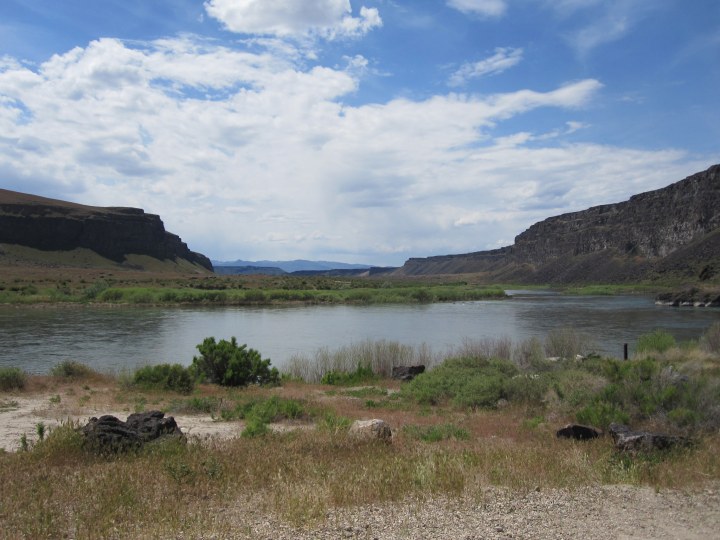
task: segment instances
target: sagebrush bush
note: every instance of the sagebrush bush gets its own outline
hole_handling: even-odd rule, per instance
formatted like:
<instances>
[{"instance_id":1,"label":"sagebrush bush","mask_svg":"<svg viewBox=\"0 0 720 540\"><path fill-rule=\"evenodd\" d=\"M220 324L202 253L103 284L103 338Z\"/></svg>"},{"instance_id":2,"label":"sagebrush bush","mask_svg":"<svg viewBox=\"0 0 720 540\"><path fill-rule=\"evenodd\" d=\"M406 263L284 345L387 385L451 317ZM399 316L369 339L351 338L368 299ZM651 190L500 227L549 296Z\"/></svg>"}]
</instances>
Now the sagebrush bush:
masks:
<instances>
[{"instance_id":1,"label":"sagebrush bush","mask_svg":"<svg viewBox=\"0 0 720 540\"><path fill-rule=\"evenodd\" d=\"M432 370L419 375L401 389L402 395L423 404L437 405L450 402L460 407L479 408L491 408L496 406L499 400L508 397L507 386L511 378L519 373L517 367L508 361L478 358L456 358L447 360Z\"/></svg>"},{"instance_id":2,"label":"sagebrush bush","mask_svg":"<svg viewBox=\"0 0 720 540\"><path fill-rule=\"evenodd\" d=\"M71 360L67 360L57 364L51 369L50 374L55 377L78 379L84 378L96 374L95 371L83 363Z\"/></svg>"},{"instance_id":3,"label":"sagebrush bush","mask_svg":"<svg viewBox=\"0 0 720 540\"><path fill-rule=\"evenodd\" d=\"M27 374L19 368L13 367L0 367L0 390L6 391L16 389L24 389L27 379Z\"/></svg>"},{"instance_id":4,"label":"sagebrush bush","mask_svg":"<svg viewBox=\"0 0 720 540\"><path fill-rule=\"evenodd\" d=\"M191 370L179 364L162 364L145 366L135 371L132 380L133 384L139 386L146 388L152 388L168 390L186 394L192 393L196 384Z\"/></svg>"},{"instance_id":5,"label":"sagebrush bush","mask_svg":"<svg viewBox=\"0 0 720 540\"><path fill-rule=\"evenodd\" d=\"M548 357L555 357L567 359L575 359L578 355L583 356L589 353L592 349L592 345L588 336L572 328L571 327L553 329L547 334L544 345L545 351Z\"/></svg>"},{"instance_id":6,"label":"sagebrush bush","mask_svg":"<svg viewBox=\"0 0 720 540\"><path fill-rule=\"evenodd\" d=\"M662 353L676 346L676 341L674 337L666 331L658 329L651 333L641 335L638 339L636 347L636 353L644 353L653 352Z\"/></svg>"},{"instance_id":7,"label":"sagebrush bush","mask_svg":"<svg viewBox=\"0 0 720 540\"><path fill-rule=\"evenodd\" d=\"M270 367L271 361L267 359L263 359L257 350L249 348L244 344L239 346L235 337L228 341L223 339L216 343L214 336L204 339L202 344L196 345L201 355L193 358L192 367L199 376L209 382L226 386L245 386L251 384L279 384L280 378L278 370Z\"/></svg>"}]
</instances>

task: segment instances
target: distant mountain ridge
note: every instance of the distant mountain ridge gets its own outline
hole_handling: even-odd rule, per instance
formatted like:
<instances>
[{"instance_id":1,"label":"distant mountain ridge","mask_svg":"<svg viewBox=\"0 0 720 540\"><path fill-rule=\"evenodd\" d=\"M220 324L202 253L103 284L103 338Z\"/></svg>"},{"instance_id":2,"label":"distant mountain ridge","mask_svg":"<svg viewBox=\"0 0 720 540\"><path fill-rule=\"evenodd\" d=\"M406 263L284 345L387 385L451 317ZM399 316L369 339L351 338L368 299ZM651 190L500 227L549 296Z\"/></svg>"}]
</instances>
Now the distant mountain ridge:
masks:
<instances>
[{"instance_id":1,"label":"distant mountain ridge","mask_svg":"<svg viewBox=\"0 0 720 540\"><path fill-rule=\"evenodd\" d=\"M664 188L636 195L624 202L593 207L586 210L551 217L535 224L515 238L515 244L500 249L463 254L409 259L395 274L408 276L467 273L483 273L491 280L546 283L597 282L623 282L657 278L669 274L690 279L711 280L720 274L720 164Z\"/></svg>"},{"instance_id":2,"label":"distant mountain ridge","mask_svg":"<svg viewBox=\"0 0 720 540\"><path fill-rule=\"evenodd\" d=\"M263 260L261 261L247 261L243 260L229 261L212 261L213 267L250 267L277 268L285 272L290 273L301 271L318 271L341 270L365 270L371 268L371 265L355 264L327 261L314 261L299 259L298 260L276 261Z\"/></svg>"},{"instance_id":3,"label":"distant mountain ridge","mask_svg":"<svg viewBox=\"0 0 720 540\"><path fill-rule=\"evenodd\" d=\"M143 209L119 207L95 207L7 190L0 189L0 244L18 245L47 252L52 251L65 252L77 249L87 249L114 263L124 264L129 255L147 256L162 261L184 262L201 269L212 271L211 261L202 254L194 252L176 235L166 231L160 216L145 213Z\"/></svg>"}]
</instances>

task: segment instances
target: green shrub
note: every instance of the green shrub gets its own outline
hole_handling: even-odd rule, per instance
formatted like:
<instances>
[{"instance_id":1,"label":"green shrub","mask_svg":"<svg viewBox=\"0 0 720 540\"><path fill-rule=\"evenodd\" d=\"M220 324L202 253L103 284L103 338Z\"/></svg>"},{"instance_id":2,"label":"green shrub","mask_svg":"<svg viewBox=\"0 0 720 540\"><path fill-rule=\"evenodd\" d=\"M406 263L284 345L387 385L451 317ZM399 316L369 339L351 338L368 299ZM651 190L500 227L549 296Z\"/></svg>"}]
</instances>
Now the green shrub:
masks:
<instances>
[{"instance_id":1,"label":"green shrub","mask_svg":"<svg viewBox=\"0 0 720 540\"><path fill-rule=\"evenodd\" d=\"M89 287L84 290L83 295L84 299L88 300L92 300L96 298L104 291L109 287L108 283L102 280L99 280Z\"/></svg>"},{"instance_id":2,"label":"green shrub","mask_svg":"<svg viewBox=\"0 0 720 540\"><path fill-rule=\"evenodd\" d=\"M356 369L352 372L336 371L335 370L325 373L320 380L321 384L341 386L349 386L369 383L375 381L379 378L377 374L375 374L369 365L357 365Z\"/></svg>"},{"instance_id":3,"label":"green shrub","mask_svg":"<svg viewBox=\"0 0 720 540\"><path fill-rule=\"evenodd\" d=\"M95 374L94 370L82 363L71 360L67 360L57 364L51 369L50 374L55 377L78 379L84 378L89 376Z\"/></svg>"},{"instance_id":4,"label":"green shrub","mask_svg":"<svg viewBox=\"0 0 720 540\"><path fill-rule=\"evenodd\" d=\"M16 389L23 389L25 386L27 378L27 374L21 369L13 367L0 367L0 390L6 391Z\"/></svg>"},{"instance_id":5,"label":"green shrub","mask_svg":"<svg viewBox=\"0 0 720 540\"><path fill-rule=\"evenodd\" d=\"M119 301L123 298L124 294L123 289L111 288L106 290L105 290L99 295L99 299L104 302L115 302Z\"/></svg>"},{"instance_id":6,"label":"green shrub","mask_svg":"<svg viewBox=\"0 0 720 540\"><path fill-rule=\"evenodd\" d=\"M265 423L277 422L286 419L295 420L308 415L305 405L302 401L291 399L286 399L275 396L268 399L255 399L237 404L234 409L226 409L220 412L223 420L247 419L245 420L255 419Z\"/></svg>"},{"instance_id":7,"label":"green shrub","mask_svg":"<svg viewBox=\"0 0 720 540\"><path fill-rule=\"evenodd\" d=\"M612 422L626 424L630 422L630 416L615 404L604 401L599 402L589 405L577 412L576 416L578 423L591 425L603 429L607 429Z\"/></svg>"},{"instance_id":8,"label":"green shrub","mask_svg":"<svg viewBox=\"0 0 720 540\"><path fill-rule=\"evenodd\" d=\"M134 372L132 381L134 385L140 386L146 388L152 388L175 391L180 393L189 394L194 390L195 384L194 377L189 369L179 364L166 364L151 365L140 368Z\"/></svg>"},{"instance_id":9,"label":"green shrub","mask_svg":"<svg viewBox=\"0 0 720 540\"><path fill-rule=\"evenodd\" d=\"M250 384L278 384L280 380L279 371L275 368L271 368L269 359L262 359L260 353L253 349L248 349L246 344L238 346L236 338L232 337L230 341L224 340L216 342L214 337L208 337L197 347L201 355L193 358L192 367L199 376L212 383L228 386L244 386Z\"/></svg>"},{"instance_id":10,"label":"green shrub","mask_svg":"<svg viewBox=\"0 0 720 540\"><path fill-rule=\"evenodd\" d=\"M242 437L250 438L255 437L262 436L268 433L269 429L266 423L261 420L257 418L252 418L248 420L245 428L241 433Z\"/></svg>"},{"instance_id":11,"label":"green shrub","mask_svg":"<svg viewBox=\"0 0 720 540\"><path fill-rule=\"evenodd\" d=\"M193 397L183 401L174 401L169 407L171 411L178 413L197 413L212 414L220 410L221 415L225 411L221 410L222 402L218 397L206 396L204 397Z\"/></svg>"},{"instance_id":12,"label":"green shrub","mask_svg":"<svg viewBox=\"0 0 720 540\"><path fill-rule=\"evenodd\" d=\"M635 352L640 353L655 352L662 353L676 346L676 341L674 337L666 331L658 329L651 333L642 335L638 339Z\"/></svg>"},{"instance_id":13,"label":"green shrub","mask_svg":"<svg viewBox=\"0 0 720 540\"><path fill-rule=\"evenodd\" d=\"M456 358L447 360L437 367L418 376L401 389L401 394L422 404L437 405L447 402L451 402L458 406L475 408L479 407L490 408L495 406L500 399L508 398L507 386L511 378L518 374L518 368L508 361L479 358Z\"/></svg>"}]
</instances>

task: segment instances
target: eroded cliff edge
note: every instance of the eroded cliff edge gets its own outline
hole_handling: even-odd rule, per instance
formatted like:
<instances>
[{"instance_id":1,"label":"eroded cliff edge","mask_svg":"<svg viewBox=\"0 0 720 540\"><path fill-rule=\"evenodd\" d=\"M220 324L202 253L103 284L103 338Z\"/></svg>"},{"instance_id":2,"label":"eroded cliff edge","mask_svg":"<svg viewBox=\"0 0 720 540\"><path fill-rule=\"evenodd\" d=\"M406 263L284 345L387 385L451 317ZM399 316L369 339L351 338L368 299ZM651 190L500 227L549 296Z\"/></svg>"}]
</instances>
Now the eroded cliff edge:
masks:
<instances>
[{"instance_id":1,"label":"eroded cliff edge","mask_svg":"<svg viewBox=\"0 0 720 540\"><path fill-rule=\"evenodd\" d=\"M68 251L78 248L86 248L116 263L123 263L128 255L146 255L156 259L173 261L184 260L212 272L212 265L209 259L203 255L192 251L177 235L167 232L159 216L145 213L143 209L116 207L94 207L0 189L0 244L11 244L24 246L45 251Z\"/></svg>"},{"instance_id":2,"label":"eroded cliff edge","mask_svg":"<svg viewBox=\"0 0 720 540\"><path fill-rule=\"evenodd\" d=\"M468 273L485 273L491 279L547 283L591 282L619 282L653 278L667 274L707 280L720 274L720 165L715 165L704 171L690 176L665 188L636 195L625 201L552 217L537 223L516 237L514 245L502 249L458 255L409 259L397 273L404 275L418 275Z\"/></svg>"}]
</instances>

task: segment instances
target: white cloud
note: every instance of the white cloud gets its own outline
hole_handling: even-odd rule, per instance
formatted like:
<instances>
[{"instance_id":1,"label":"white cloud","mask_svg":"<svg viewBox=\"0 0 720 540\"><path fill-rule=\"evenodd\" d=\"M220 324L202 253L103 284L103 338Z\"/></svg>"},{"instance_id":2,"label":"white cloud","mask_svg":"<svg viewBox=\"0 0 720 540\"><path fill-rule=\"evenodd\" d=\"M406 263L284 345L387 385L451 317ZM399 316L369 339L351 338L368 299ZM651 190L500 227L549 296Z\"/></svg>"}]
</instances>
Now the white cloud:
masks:
<instances>
[{"instance_id":1,"label":"white cloud","mask_svg":"<svg viewBox=\"0 0 720 540\"><path fill-rule=\"evenodd\" d=\"M472 14L489 17L498 17L504 14L507 8L508 0L447 0L448 6L467 14Z\"/></svg>"},{"instance_id":2,"label":"white cloud","mask_svg":"<svg viewBox=\"0 0 720 540\"><path fill-rule=\"evenodd\" d=\"M651 13L664 7L665 0L552 0L544 3L561 17L573 22L579 19L586 21L567 33L567 38L571 45L582 55L586 54L598 47L624 38L631 30Z\"/></svg>"},{"instance_id":3,"label":"white cloud","mask_svg":"<svg viewBox=\"0 0 720 540\"><path fill-rule=\"evenodd\" d=\"M207 0L204 5L208 15L218 20L229 30L237 33L267 35L282 37L301 37L316 35L327 39L360 36L383 24L377 8L360 7L359 17L353 17L350 0L303 0L302 2L290 0Z\"/></svg>"},{"instance_id":4,"label":"white cloud","mask_svg":"<svg viewBox=\"0 0 720 540\"><path fill-rule=\"evenodd\" d=\"M565 145L525 131L497 138L495 127L528 111L551 106L561 114L589 104L603 86L594 79L572 82L544 92L527 89L486 96L447 94L419 101L402 99L353 107L342 102L359 88L358 72L366 68L364 57L352 57L345 68L300 67L282 54L236 50L186 36L142 44L103 39L53 57L35 68L4 59L0 77L0 173L6 188L32 192L42 187L43 193L88 204L137 206L161 215L168 229L182 236L192 248L219 259L337 258L381 264L399 264L410 256L472 251L494 246L498 238L511 238L533 222L561 211L620 200L634 193L663 186L702 166L676 151L638 151L592 144ZM583 126L564 118L557 123L568 132Z\"/></svg>"},{"instance_id":5,"label":"white cloud","mask_svg":"<svg viewBox=\"0 0 720 540\"><path fill-rule=\"evenodd\" d=\"M470 79L482 77L482 76L499 74L516 65L522 60L523 48L507 48L499 47L495 49L495 54L487 58L477 62L463 64L450 78L448 84L453 87L462 86Z\"/></svg>"}]
</instances>

